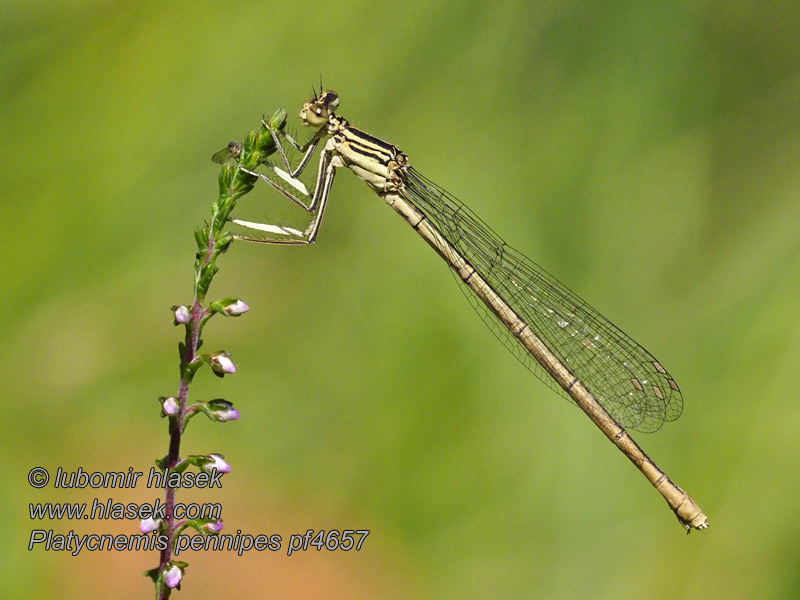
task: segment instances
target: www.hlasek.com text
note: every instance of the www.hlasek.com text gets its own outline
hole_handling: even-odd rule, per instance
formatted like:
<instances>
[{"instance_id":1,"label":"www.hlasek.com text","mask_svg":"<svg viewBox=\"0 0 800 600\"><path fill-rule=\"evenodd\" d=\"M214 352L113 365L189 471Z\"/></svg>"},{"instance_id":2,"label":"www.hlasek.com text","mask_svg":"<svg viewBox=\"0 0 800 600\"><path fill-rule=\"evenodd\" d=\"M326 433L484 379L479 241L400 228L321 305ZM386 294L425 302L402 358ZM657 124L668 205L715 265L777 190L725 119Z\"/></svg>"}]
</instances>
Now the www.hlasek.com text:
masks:
<instances>
[{"instance_id":1,"label":"www.hlasek.com text","mask_svg":"<svg viewBox=\"0 0 800 600\"><path fill-rule=\"evenodd\" d=\"M124 503L116 502L111 498L104 500L96 498L90 503L29 503L30 520L40 520L44 519L57 520L133 520L154 519L167 520L166 506L160 498L151 503ZM175 503L171 517L175 519L220 519L222 515L222 506L218 503Z\"/></svg>"}]
</instances>

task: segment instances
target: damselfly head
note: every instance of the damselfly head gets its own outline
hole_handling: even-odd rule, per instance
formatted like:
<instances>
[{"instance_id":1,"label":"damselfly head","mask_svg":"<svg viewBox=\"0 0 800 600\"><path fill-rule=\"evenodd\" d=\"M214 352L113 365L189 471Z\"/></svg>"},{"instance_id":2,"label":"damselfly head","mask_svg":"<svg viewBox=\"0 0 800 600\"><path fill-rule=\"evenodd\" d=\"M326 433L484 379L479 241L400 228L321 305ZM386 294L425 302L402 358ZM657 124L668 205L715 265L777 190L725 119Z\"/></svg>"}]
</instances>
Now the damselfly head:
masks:
<instances>
[{"instance_id":1,"label":"damselfly head","mask_svg":"<svg viewBox=\"0 0 800 600\"><path fill-rule=\"evenodd\" d=\"M304 124L318 127L323 125L327 122L330 115L334 113L339 104L339 96L335 92L328 90L322 90L320 94L310 100L305 102L299 114L299 118L304 122Z\"/></svg>"}]
</instances>

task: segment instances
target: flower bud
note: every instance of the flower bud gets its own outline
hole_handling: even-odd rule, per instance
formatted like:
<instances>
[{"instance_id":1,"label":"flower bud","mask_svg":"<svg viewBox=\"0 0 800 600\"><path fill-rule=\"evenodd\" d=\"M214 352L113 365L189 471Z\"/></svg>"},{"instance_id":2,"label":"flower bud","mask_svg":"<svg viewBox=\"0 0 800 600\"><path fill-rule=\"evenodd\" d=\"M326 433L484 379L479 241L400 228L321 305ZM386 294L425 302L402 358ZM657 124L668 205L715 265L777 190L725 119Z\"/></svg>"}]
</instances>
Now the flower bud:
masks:
<instances>
[{"instance_id":1,"label":"flower bud","mask_svg":"<svg viewBox=\"0 0 800 600\"><path fill-rule=\"evenodd\" d=\"M229 316L239 316L249 310L249 307L246 303L239 299L237 299L233 302L224 307L224 312Z\"/></svg>"},{"instance_id":2,"label":"flower bud","mask_svg":"<svg viewBox=\"0 0 800 600\"><path fill-rule=\"evenodd\" d=\"M207 455L207 458L211 461L204 464L203 469L207 472L212 473L215 469L221 473L229 473L231 469L230 465L225 461L222 455L214 453Z\"/></svg>"},{"instance_id":3,"label":"flower bud","mask_svg":"<svg viewBox=\"0 0 800 600\"><path fill-rule=\"evenodd\" d=\"M218 534L223 528L223 523L220 519L215 522L206 523L203 528L207 533L212 534Z\"/></svg>"},{"instance_id":4,"label":"flower bud","mask_svg":"<svg viewBox=\"0 0 800 600\"><path fill-rule=\"evenodd\" d=\"M167 587L171 588L175 588L179 585L183 575L182 569L176 565L171 565L164 571L163 578L164 582Z\"/></svg>"},{"instance_id":5,"label":"flower bud","mask_svg":"<svg viewBox=\"0 0 800 600\"><path fill-rule=\"evenodd\" d=\"M164 413L169 416L174 416L178 414L180 410L180 407L176 398L174 397L162 397L162 409Z\"/></svg>"},{"instance_id":6,"label":"flower bud","mask_svg":"<svg viewBox=\"0 0 800 600\"><path fill-rule=\"evenodd\" d=\"M236 367L229 357L229 353L225 352L220 352L209 356L210 364L214 373L221 377L227 374L231 374L236 372Z\"/></svg>"},{"instance_id":7,"label":"flower bud","mask_svg":"<svg viewBox=\"0 0 800 600\"><path fill-rule=\"evenodd\" d=\"M141 519L139 527L141 533L146 534L150 533L159 529L161 525L161 519L148 518L146 519Z\"/></svg>"},{"instance_id":8,"label":"flower bud","mask_svg":"<svg viewBox=\"0 0 800 600\"><path fill-rule=\"evenodd\" d=\"M207 404L209 411L216 421L222 422L236 420L240 418L240 412L234 408L232 403L220 398L209 401Z\"/></svg>"},{"instance_id":9,"label":"flower bud","mask_svg":"<svg viewBox=\"0 0 800 600\"><path fill-rule=\"evenodd\" d=\"M184 324L189 322L191 318L191 313L188 307L183 305L179 305L177 306L173 306L172 308L174 315L174 321L175 325Z\"/></svg>"}]
</instances>

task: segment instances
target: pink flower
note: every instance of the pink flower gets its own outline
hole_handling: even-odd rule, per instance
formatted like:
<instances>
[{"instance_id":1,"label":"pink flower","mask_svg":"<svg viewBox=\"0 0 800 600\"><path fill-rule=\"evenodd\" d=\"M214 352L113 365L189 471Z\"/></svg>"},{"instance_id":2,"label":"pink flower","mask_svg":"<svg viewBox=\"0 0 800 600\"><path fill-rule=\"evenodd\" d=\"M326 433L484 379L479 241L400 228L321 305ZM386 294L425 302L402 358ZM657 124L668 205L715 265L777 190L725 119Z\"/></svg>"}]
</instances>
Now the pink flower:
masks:
<instances>
[{"instance_id":1,"label":"pink flower","mask_svg":"<svg viewBox=\"0 0 800 600\"><path fill-rule=\"evenodd\" d=\"M222 422L236 420L240 418L240 412L233 407L233 404L223 399L216 399L208 402L208 408L216 420Z\"/></svg>"},{"instance_id":2,"label":"pink flower","mask_svg":"<svg viewBox=\"0 0 800 600\"><path fill-rule=\"evenodd\" d=\"M170 416L174 416L178 414L180 409L179 405L176 398L172 397L163 398L162 405L163 410L166 415Z\"/></svg>"},{"instance_id":3,"label":"pink flower","mask_svg":"<svg viewBox=\"0 0 800 600\"><path fill-rule=\"evenodd\" d=\"M174 588L178 586L182 578L183 574L182 570L176 565L172 565L164 571L163 578L165 584L170 588Z\"/></svg>"},{"instance_id":4,"label":"pink flower","mask_svg":"<svg viewBox=\"0 0 800 600\"><path fill-rule=\"evenodd\" d=\"M139 527L141 533L146 534L150 533L159 529L161 525L161 519L146 518L148 519L141 519Z\"/></svg>"},{"instance_id":5,"label":"pink flower","mask_svg":"<svg viewBox=\"0 0 800 600\"><path fill-rule=\"evenodd\" d=\"M225 461L222 455L213 453L206 457L212 461L204 465L204 470L210 473L215 469L221 473L229 473L231 469L230 465Z\"/></svg>"},{"instance_id":6,"label":"pink flower","mask_svg":"<svg viewBox=\"0 0 800 600\"><path fill-rule=\"evenodd\" d=\"M216 534L220 532L223 528L223 523L220 519L215 522L208 523L204 525L204 529L210 534Z\"/></svg>"},{"instance_id":7,"label":"pink flower","mask_svg":"<svg viewBox=\"0 0 800 600\"><path fill-rule=\"evenodd\" d=\"M231 361L227 352L222 352L211 355L209 358L211 366L215 374L222 376L226 374L231 374L236 372L236 368L233 362Z\"/></svg>"},{"instance_id":8,"label":"pink flower","mask_svg":"<svg viewBox=\"0 0 800 600\"><path fill-rule=\"evenodd\" d=\"M229 316L239 316L249 310L249 306L241 300L237 299L236 301L228 305L224 309L225 313Z\"/></svg>"},{"instance_id":9,"label":"pink flower","mask_svg":"<svg viewBox=\"0 0 800 600\"><path fill-rule=\"evenodd\" d=\"M174 318L175 324L184 324L190 321L191 317L191 314L188 307L183 305L178 306L173 306Z\"/></svg>"}]
</instances>

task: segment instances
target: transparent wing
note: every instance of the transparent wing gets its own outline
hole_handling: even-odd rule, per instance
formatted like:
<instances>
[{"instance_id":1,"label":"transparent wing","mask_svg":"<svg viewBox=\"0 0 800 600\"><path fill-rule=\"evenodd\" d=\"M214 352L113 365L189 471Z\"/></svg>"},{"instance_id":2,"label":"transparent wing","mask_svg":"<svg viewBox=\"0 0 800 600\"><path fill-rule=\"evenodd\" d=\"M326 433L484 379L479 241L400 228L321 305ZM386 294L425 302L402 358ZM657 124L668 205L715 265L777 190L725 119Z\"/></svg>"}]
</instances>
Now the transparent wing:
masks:
<instances>
[{"instance_id":1,"label":"transparent wing","mask_svg":"<svg viewBox=\"0 0 800 600\"><path fill-rule=\"evenodd\" d=\"M589 390L617 423L624 427L654 433L665 421L677 420L683 409L682 395L674 379L650 353L545 270L508 245L460 201L410 167L401 172L404 183L403 195L414 204L492 287L538 335L554 354ZM456 275L456 279L470 302L495 335L524 365L551 388L570 398L497 318Z\"/></svg>"},{"instance_id":2,"label":"transparent wing","mask_svg":"<svg viewBox=\"0 0 800 600\"><path fill-rule=\"evenodd\" d=\"M229 159L238 160L241 154L242 148L242 143L235 141L231 141L226 147L212 155L211 160L218 164L225 164Z\"/></svg>"}]
</instances>

